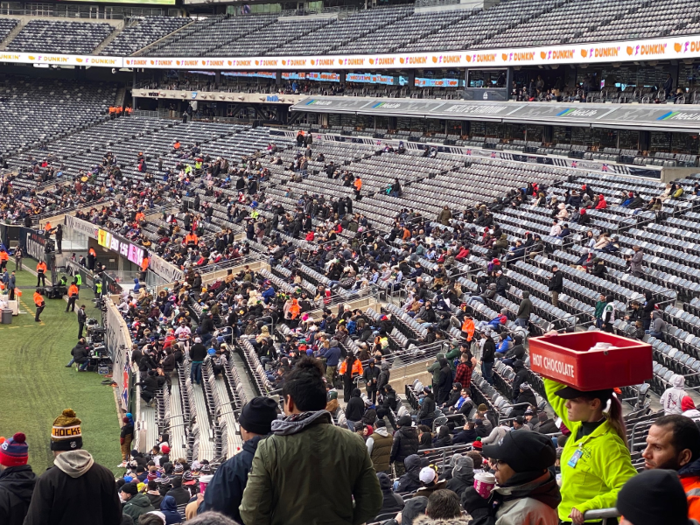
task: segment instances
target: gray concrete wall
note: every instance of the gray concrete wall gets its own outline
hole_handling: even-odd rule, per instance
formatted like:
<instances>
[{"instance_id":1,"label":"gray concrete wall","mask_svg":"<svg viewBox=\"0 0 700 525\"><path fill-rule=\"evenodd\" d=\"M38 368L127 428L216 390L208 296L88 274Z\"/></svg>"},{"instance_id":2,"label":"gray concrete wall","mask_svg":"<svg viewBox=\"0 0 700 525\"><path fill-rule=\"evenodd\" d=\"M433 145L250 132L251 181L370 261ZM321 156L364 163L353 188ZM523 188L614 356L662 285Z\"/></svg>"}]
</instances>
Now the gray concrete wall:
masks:
<instances>
[{"instance_id":1,"label":"gray concrete wall","mask_svg":"<svg viewBox=\"0 0 700 525\"><path fill-rule=\"evenodd\" d=\"M661 181L665 183L670 182L681 179L700 173L700 168L696 167L689 168L679 167L663 167L661 173Z\"/></svg>"}]
</instances>

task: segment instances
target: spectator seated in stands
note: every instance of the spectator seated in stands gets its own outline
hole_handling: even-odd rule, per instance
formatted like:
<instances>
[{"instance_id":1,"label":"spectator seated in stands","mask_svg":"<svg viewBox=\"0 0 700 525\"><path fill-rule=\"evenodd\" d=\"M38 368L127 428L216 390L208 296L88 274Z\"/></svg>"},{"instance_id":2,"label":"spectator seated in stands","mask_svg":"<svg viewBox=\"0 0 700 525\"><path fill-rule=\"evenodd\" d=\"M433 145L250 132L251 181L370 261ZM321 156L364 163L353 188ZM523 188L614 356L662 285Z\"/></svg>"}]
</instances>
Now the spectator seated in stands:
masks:
<instances>
[{"instance_id":1,"label":"spectator seated in stands","mask_svg":"<svg viewBox=\"0 0 700 525\"><path fill-rule=\"evenodd\" d=\"M556 480L548 469L555 464L556 450L550 438L534 432L512 431L506 434L501 443L483 446L483 453L495 467L496 487L486 500L472 487L466 489L462 496L461 502L464 509L476 520L505 520L514 523L537 522L551 524L557 524L557 507L562 500Z\"/></svg>"}]
</instances>

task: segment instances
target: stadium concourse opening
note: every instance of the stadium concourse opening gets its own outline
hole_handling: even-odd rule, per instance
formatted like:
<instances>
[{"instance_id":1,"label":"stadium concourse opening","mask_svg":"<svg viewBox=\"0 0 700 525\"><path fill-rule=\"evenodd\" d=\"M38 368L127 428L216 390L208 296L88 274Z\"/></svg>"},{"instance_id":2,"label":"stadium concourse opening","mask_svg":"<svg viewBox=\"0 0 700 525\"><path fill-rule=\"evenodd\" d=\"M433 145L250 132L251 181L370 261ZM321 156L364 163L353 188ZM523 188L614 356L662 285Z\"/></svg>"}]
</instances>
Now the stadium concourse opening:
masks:
<instances>
[{"instance_id":1,"label":"stadium concourse opening","mask_svg":"<svg viewBox=\"0 0 700 525\"><path fill-rule=\"evenodd\" d=\"M0 130L0 394L0 524L294 523L604 523L684 525L700 519L700 410L700 177L696 72L700 62L696 0L669 3L591 0L593 8L572 17L572 2L513 0L480 3L298 4L292 13L275 3L207 4L189 0L182 5L7 5L0 18L0 104L5 125Z\"/></svg>"}]
</instances>

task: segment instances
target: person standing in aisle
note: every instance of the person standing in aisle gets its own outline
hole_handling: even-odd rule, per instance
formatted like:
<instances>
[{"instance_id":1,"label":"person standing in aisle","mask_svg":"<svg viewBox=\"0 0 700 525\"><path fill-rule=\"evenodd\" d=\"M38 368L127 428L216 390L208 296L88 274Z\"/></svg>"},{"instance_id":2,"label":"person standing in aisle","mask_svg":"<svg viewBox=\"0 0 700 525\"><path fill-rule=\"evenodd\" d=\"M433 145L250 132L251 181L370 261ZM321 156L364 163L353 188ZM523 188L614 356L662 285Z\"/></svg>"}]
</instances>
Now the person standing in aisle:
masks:
<instances>
[{"instance_id":1,"label":"person standing in aisle","mask_svg":"<svg viewBox=\"0 0 700 525\"><path fill-rule=\"evenodd\" d=\"M549 282L549 289L551 293L552 303L553 306L558 307L558 301L559 295L563 289L563 274L559 271L558 266L554 265L552 268L552 275Z\"/></svg>"}]
</instances>

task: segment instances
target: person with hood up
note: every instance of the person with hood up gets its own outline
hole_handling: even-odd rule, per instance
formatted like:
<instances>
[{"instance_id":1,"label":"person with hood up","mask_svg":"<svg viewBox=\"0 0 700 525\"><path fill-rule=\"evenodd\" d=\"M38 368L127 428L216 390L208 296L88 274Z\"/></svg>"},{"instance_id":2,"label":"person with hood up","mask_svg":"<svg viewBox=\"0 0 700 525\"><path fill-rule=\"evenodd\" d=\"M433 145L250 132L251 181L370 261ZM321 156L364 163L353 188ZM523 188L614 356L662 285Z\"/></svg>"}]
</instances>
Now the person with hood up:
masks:
<instances>
[{"instance_id":1,"label":"person with hood up","mask_svg":"<svg viewBox=\"0 0 700 525\"><path fill-rule=\"evenodd\" d=\"M377 516L389 513L394 513L401 512L405 505L403 498L398 494L394 493L391 479L385 472L379 472L377 476L383 497L383 501L380 511ZM367 521L376 521L376 517Z\"/></svg>"},{"instance_id":2,"label":"person with hood up","mask_svg":"<svg viewBox=\"0 0 700 525\"><path fill-rule=\"evenodd\" d=\"M525 412L532 406L537 407L537 401L531 386L528 383L522 382L519 387L519 394L515 401L515 405L521 405L519 406L515 406L509 415L509 417L516 418L520 416L524 416ZM523 404L527 402L527 405Z\"/></svg>"},{"instance_id":3,"label":"person with hood up","mask_svg":"<svg viewBox=\"0 0 700 525\"><path fill-rule=\"evenodd\" d=\"M163 515L165 519L165 525L169 525L181 523L182 519L177 509L177 505L175 499L171 496L165 496L162 501L160 505L160 511Z\"/></svg>"},{"instance_id":4,"label":"person with hood up","mask_svg":"<svg viewBox=\"0 0 700 525\"><path fill-rule=\"evenodd\" d=\"M603 194L599 194L598 198L598 202L595 207L595 209L606 209L607 207L607 203Z\"/></svg>"},{"instance_id":5,"label":"person with hood up","mask_svg":"<svg viewBox=\"0 0 700 525\"><path fill-rule=\"evenodd\" d=\"M123 509L123 514L132 518L136 522L141 515L151 512L155 510L146 494L139 492L136 483L131 482L129 483L125 483L120 489L120 499L125 502Z\"/></svg>"},{"instance_id":6,"label":"person with hood up","mask_svg":"<svg viewBox=\"0 0 700 525\"><path fill-rule=\"evenodd\" d=\"M198 508L198 515L207 511L217 511L240 523L239 507L252 465L254 456L259 444L270 432L272 422L277 419L277 404L273 399L265 397L255 397L243 407L239 420L241 436L243 440L242 450L226 461L220 466L207 486L203 501Z\"/></svg>"},{"instance_id":7,"label":"person with hood up","mask_svg":"<svg viewBox=\"0 0 700 525\"><path fill-rule=\"evenodd\" d=\"M468 456L460 456L455 462L455 464L452 470L452 479L449 480L445 488L456 493L460 500L465 491L472 487L474 482L474 463L472 458Z\"/></svg>"},{"instance_id":8,"label":"person with hood up","mask_svg":"<svg viewBox=\"0 0 700 525\"><path fill-rule=\"evenodd\" d=\"M405 468L405 473L400 477L396 483L395 491L403 493L408 492L414 492L420 488L421 484L419 476L422 464L420 457L416 454L412 454L406 458L404 462Z\"/></svg>"},{"instance_id":9,"label":"person with hood up","mask_svg":"<svg viewBox=\"0 0 700 525\"><path fill-rule=\"evenodd\" d=\"M550 438L537 433L521 431L508 432L500 444L483 446L483 453L494 465L497 484L489 498L483 498L472 486L464 491L461 501L463 507L472 517L471 525L519 525L527 523L542 525L556 525L560 522L557 513L557 508L562 499L556 480L548 469L556 462L556 450Z\"/></svg>"},{"instance_id":10,"label":"person with hood up","mask_svg":"<svg viewBox=\"0 0 700 525\"><path fill-rule=\"evenodd\" d=\"M120 525L122 520L121 506L114 477L110 470L96 463L90 453L82 449L81 421L72 409L65 409L59 417L54 420L51 438L51 449L54 455L54 465L42 474L37 481L24 525L75 525Z\"/></svg>"},{"instance_id":11,"label":"person with hood up","mask_svg":"<svg viewBox=\"0 0 700 525\"><path fill-rule=\"evenodd\" d=\"M429 387L425 387L424 390L425 395L422 401L421 407L417 417L418 423L431 427L435 416L436 405L434 395L432 391Z\"/></svg>"},{"instance_id":12,"label":"person with hood up","mask_svg":"<svg viewBox=\"0 0 700 525\"><path fill-rule=\"evenodd\" d=\"M464 457L459 453L453 453L447 466L448 467L443 467L442 471L439 475L439 479L447 481L451 480L453 476L453 470L456 463L459 458Z\"/></svg>"},{"instance_id":13,"label":"person with hood up","mask_svg":"<svg viewBox=\"0 0 700 525\"><path fill-rule=\"evenodd\" d=\"M362 418L365 412L365 404L361 397L361 392L359 388L354 388L352 392L351 397L345 408L345 414L348 426L351 431L354 431L354 426L362 421Z\"/></svg>"},{"instance_id":14,"label":"person with hood up","mask_svg":"<svg viewBox=\"0 0 700 525\"><path fill-rule=\"evenodd\" d=\"M682 398L681 405L682 411L683 409L682 415L689 418L694 419L700 419L700 410L697 409L692 398L690 396L686 396Z\"/></svg>"},{"instance_id":15,"label":"person with hood up","mask_svg":"<svg viewBox=\"0 0 700 525\"><path fill-rule=\"evenodd\" d=\"M372 403L376 403L377 389L377 383L380 372L380 369L376 366L376 362L374 358L370 358L368 361L368 366L364 370L363 377L365 381L366 387L367 396L371 399Z\"/></svg>"},{"instance_id":16,"label":"person with hood up","mask_svg":"<svg viewBox=\"0 0 700 525\"><path fill-rule=\"evenodd\" d=\"M449 226L452 216L450 208L446 204L437 217L437 221L444 226Z\"/></svg>"},{"instance_id":17,"label":"person with hood up","mask_svg":"<svg viewBox=\"0 0 700 525\"><path fill-rule=\"evenodd\" d=\"M445 358L445 354L442 352L437 354L434 362L427 367L427 371L432 374L432 380L431 387L436 391L440 380L441 369L444 367L443 366L440 361L440 360Z\"/></svg>"},{"instance_id":18,"label":"person with hood up","mask_svg":"<svg viewBox=\"0 0 700 525\"><path fill-rule=\"evenodd\" d=\"M419 447L419 442L417 430L412 424L412 420L410 415L405 415L398 419L397 424L399 428L394 434L390 458L390 462L394 464L396 470L396 474L400 476L407 471L404 464L408 457L417 454Z\"/></svg>"},{"instance_id":19,"label":"person with hood up","mask_svg":"<svg viewBox=\"0 0 700 525\"><path fill-rule=\"evenodd\" d=\"M682 404L682 399L688 395L684 389L685 383L685 376L674 374L671 378L671 384L672 386L664 391L661 397L660 402L665 415L671 415L675 414L679 415L683 413Z\"/></svg>"},{"instance_id":20,"label":"person with hood up","mask_svg":"<svg viewBox=\"0 0 700 525\"><path fill-rule=\"evenodd\" d=\"M530 298L530 293L525 290L522 294L523 299L520 304L516 317L515 324L525 329L529 328L528 327L529 319L531 314L533 310L533 305Z\"/></svg>"},{"instance_id":21,"label":"person with hood up","mask_svg":"<svg viewBox=\"0 0 700 525\"><path fill-rule=\"evenodd\" d=\"M447 359L443 357L439 359L439 363L440 367L437 388L437 397L436 401L437 405L441 405L445 403L449 397L452 386L452 371L448 363Z\"/></svg>"},{"instance_id":22,"label":"person with hood up","mask_svg":"<svg viewBox=\"0 0 700 525\"><path fill-rule=\"evenodd\" d=\"M28 447L25 434L18 432L12 437L0 444L0 522L4 525L22 525L28 509L37 478L28 464Z\"/></svg>"},{"instance_id":23,"label":"person with hood up","mask_svg":"<svg viewBox=\"0 0 700 525\"><path fill-rule=\"evenodd\" d=\"M374 432L367 438L366 445L376 472L380 473L385 472L390 472L390 459L393 442L393 436L389 434L384 419L378 419L375 423Z\"/></svg>"},{"instance_id":24,"label":"person with hood up","mask_svg":"<svg viewBox=\"0 0 700 525\"><path fill-rule=\"evenodd\" d=\"M652 311L650 315L650 320L649 329L645 332L647 333L660 341L664 341L664 333L666 330L666 324L662 317L661 312L657 311Z\"/></svg>"},{"instance_id":25,"label":"person with hood up","mask_svg":"<svg viewBox=\"0 0 700 525\"><path fill-rule=\"evenodd\" d=\"M381 489L364 441L356 434L335 426L330 415L325 409L327 396L321 363L313 358L303 357L288 375L282 390L285 418L272 423L270 436L260 442L257 449L239 510L243 524L285 525L291 523L311 523L321 520L331 523L364 523L379 513L383 500Z\"/></svg>"}]
</instances>

